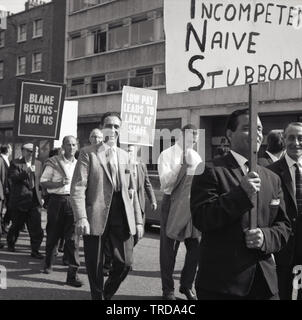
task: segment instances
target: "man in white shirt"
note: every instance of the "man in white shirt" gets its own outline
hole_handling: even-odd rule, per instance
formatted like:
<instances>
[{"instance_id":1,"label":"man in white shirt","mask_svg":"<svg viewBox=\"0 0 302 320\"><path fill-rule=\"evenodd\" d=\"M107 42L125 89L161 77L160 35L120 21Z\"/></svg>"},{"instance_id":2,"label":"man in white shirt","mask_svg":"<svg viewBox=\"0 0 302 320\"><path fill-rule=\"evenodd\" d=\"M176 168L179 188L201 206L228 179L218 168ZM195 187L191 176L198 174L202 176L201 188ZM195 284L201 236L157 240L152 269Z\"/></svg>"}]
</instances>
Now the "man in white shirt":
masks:
<instances>
[{"instance_id":1,"label":"man in white shirt","mask_svg":"<svg viewBox=\"0 0 302 320\"><path fill-rule=\"evenodd\" d=\"M75 239L75 224L70 199L70 191L71 181L77 161L74 156L77 149L77 142L75 137L71 136L67 136L63 138L62 147L64 154L52 157L47 160L44 171L41 178L41 185L46 188L49 195L49 200L47 208L47 224L46 229L47 233L46 246L46 255L45 260L44 273L49 274L52 270L53 259L57 244L62 234L64 235L65 241L64 253L69 263L66 284L76 287L81 287L82 283L77 276L77 272L80 265L78 243Z\"/></svg>"},{"instance_id":2,"label":"man in white shirt","mask_svg":"<svg viewBox=\"0 0 302 320\"><path fill-rule=\"evenodd\" d=\"M167 232L169 225L167 226L168 221L178 228L174 210L171 210L171 198L181 180L188 173L181 170L183 165L185 165L185 171L189 170L190 174L194 174L195 169L202 160L198 153L192 149L198 138L198 132L195 126L188 124L182 128L182 137L171 147L163 151L160 155L158 161L158 167L161 189L164 193L161 209L161 216L160 223L161 227L160 236L160 262L163 297L164 300L175 300L174 289L173 273L175 265L175 260L180 242L174 238L168 237ZM180 280L180 292L186 295L188 300L197 300L192 290L192 286L195 276L198 260L199 235L195 236L191 232L184 240L187 250L186 257ZM183 211L183 215L189 215L189 222L192 220L189 205ZM178 200L185 196L183 193Z\"/></svg>"},{"instance_id":3,"label":"man in white shirt","mask_svg":"<svg viewBox=\"0 0 302 320\"><path fill-rule=\"evenodd\" d=\"M286 153L283 158L269 166L268 168L280 176L282 187L284 193L284 197L287 213L291 221L292 227L292 231L288 242L284 249L275 255L277 267L278 280L278 284L281 300L289 300L292 298L293 280L293 268L297 265L302 265L302 183L301 179L302 173L302 123L300 122L289 123L285 129L284 134L284 138L286 149ZM299 291L298 299L301 300L302 296Z\"/></svg>"}]
</instances>

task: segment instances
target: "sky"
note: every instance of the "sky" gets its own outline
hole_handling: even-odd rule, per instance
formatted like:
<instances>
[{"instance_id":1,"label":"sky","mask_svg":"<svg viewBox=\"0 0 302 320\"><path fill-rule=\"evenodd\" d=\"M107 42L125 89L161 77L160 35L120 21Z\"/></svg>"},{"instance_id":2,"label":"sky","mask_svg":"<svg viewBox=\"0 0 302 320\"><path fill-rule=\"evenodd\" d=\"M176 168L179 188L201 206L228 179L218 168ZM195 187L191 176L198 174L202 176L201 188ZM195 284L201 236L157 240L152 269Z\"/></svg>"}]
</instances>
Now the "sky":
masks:
<instances>
[{"instance_id":1,"label":"sky","mask_svg":"<svg viewBox=\"0 0 302 320\"><path fill-rule=\"evenodd\" d=\"M12 13L16 13L22 11L24 11L25 8L24 5L26 1L27 0L0 0L0 10L6 9L6 11L10 11ZM45 2L50 2L50 0L42 0ZM39 2L41 1L39 0L38 0Z\"/></svg>"}]
</instances>

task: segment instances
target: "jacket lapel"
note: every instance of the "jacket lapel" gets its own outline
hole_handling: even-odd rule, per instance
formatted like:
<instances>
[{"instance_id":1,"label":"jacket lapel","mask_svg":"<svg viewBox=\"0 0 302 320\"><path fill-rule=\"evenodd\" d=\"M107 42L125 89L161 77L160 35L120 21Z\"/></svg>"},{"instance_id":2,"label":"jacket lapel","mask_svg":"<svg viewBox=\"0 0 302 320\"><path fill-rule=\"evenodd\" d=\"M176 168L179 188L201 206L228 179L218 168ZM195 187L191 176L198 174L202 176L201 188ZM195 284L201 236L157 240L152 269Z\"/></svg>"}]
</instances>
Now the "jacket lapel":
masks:
<instances>
[{"instance_id":1,"label":"jacket lapel","mask_svg":"<svg viewBox=\"0 0 302 320\"><path fill-rule=\"evenodd\" d=\"M228 167L229 167L232 174L238 181L239 182L240 182L243 176L243 174L242 170L236 160L230 152L227 156L226 154L225 160L227 163Z\"/></svg>"},{"instance_id":2,"label":"jacket lapel","mask_svg":"<svg viewBox=\"0 0 302 320\"><path fill-rule=\"evenodd\" d=\"M102 166L107 175L109 180L110 180L111 184L113 185L113 184L112 180L111 175L108 169L106 155L106 150L109 148L104 145L106 144L96 145L96 151L97 157L101 166Z\"/></svg>"},{"instance_id":3,"label":"jacket lapel","mask_svg":"<svg viewBox=\"0 0 302 320\"><path fill-rule=\"evenodd\" d=\"M295 194L294 191L293 187L293 183L289 169L285 157L283 157L280 161L279 165L280 169L280 175L283 180L284 183L296 207L297 207Z\"/></svg>"}]
</instances>

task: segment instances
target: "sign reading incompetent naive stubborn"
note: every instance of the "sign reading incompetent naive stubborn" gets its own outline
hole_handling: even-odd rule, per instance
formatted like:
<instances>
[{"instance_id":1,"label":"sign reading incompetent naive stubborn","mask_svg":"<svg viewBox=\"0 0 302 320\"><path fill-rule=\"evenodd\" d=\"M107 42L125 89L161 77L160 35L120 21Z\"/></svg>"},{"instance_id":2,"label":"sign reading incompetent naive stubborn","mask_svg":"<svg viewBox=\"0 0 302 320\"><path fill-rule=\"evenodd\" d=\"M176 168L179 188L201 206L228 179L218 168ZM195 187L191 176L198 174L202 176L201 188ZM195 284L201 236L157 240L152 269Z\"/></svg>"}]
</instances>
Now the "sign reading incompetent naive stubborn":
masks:
<instances>
[{"instance_id":1,"label":"sign reading incompetent naive stubborn","mask_svg":"<svg viewBox=\"0 0 302 320\"><path fill-rule=\"evenodd\" d=\"M298 0L278 0L268 1L246 0L179 0L164 0L164 17L166 41L166 79L167 93L174 93L263 82L298 78L302 78L302 41L300 41L302 34L302 2Z\"/></svg>"},{"instance_id":2,"label":"sign reading incompetent naive stubborn","mask_svg":"<svg viewBox=\"0 0 302 320\"><path fill-rule=\"evenodd\" d=\"M18 82L18 89L14 120L15 124L14 129L14 133L15 137L27 137L53 139L58 139L60 134L61 121L65 94L65 85L61 84L39 81L20 79Z\"/></svg>"},{"instance_id":3,"label":"sign reading incompetent naive stubborn","mask_svg":"<svg viewBox=\"0 0 302 320\"><path fill-rule=\"evenodd\" d=\"M154 133L156 118L158 91L153 90L124 86L122 96L121 111L122 125L120 133L120 143L131 144L145 146L153 146L154 138Z\"/></svg>"}]
</instances>

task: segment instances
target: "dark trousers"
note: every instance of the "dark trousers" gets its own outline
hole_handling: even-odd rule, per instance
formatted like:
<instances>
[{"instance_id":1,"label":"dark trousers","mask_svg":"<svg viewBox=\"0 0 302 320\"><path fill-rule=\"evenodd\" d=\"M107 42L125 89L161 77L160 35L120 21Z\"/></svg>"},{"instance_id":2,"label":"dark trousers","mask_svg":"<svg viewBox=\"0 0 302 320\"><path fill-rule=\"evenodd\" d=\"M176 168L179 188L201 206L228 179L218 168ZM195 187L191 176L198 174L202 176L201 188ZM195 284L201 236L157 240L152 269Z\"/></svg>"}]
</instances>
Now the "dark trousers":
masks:
<instances>
[{"instance_id":1,"label":"dark trousers","mask_svg":"<svg viewBox=\"0 0 302 320\"><path fill-rule=\"evenodd\" d=\"M2 232L2 228L3 220L2 213L4 205L4 200L0 200L0 242L1 240Z\"/></svg>"},{"instance_id":2,"label":"dark trousers","mask_svg":"<svg viewBox=\"0 0 302 320\"><path fill-rule=\"evenodd\" d=\"M174 292L174 285L173 274L175 266L175 262L177 253L180 243L179 241L171 239L166 236L166 227L170 206L170 196L164 195L162 202L160 222L160 265L162 285L163 294ZM188 238L184 241L186 248L186 253L185 260L181 275L180 284L182 287L191 289L195 278L198 263L199 251L199 238Z\"/></svg>"},{"instance_id":3,"label":"dark trousers","mask_svg":"<svg viewBox=\"0 0 302 320\"><path fill-rule=\"evenodd\" d=\"M59 240L63 234L65 241L64 254L69 263L69 266L75 269L78 269L80 265L79 254L79 242L75 238L75 224L69 195L59 195L51 194L49 200L47 211L47 223L46 230L47 234L46 245L45 267L51 267L56 251Z\"/></svg>"},{"instance_id":4,"label":"dark trousers","mask_svg":"<svg viewBox=\"0 0 302 320\"><path fill-rule=\"evenodd\" d=\"M130 233L125 211L123 200L120 192L114 193L107 223L105 230L102 236L87 235L83 237L84 243L85 262L90 286L91 296L93 300L111 299L119 287L122 282L126 277L130 269L132 263L133 249L133 238ZM110 251L110 255L112 259L112 266L108 278L104 286L103 263L104 249L106 242Z\"/></svg>"},{"instance_id":5,"label":"dark trousers","mask_svg":"<svg viewBox=\"0 0 302 320\"><path fill-rule=\"evenodd\" d=\"M39 207L35 206L26 211L21 210L17 208L12 208L12 224L8 232L7 237L7 242L9 246L14 247L15 244L18 238L19 234L23 227L25 222L26 223L30 238L32 252L38 252L43 239L44 234L41 225L41 213Z\"/></svg>"},{"instance_id":6,"label":"dark trousers","mask_svg":"<svg viewBox=\"0 0 302 320\"><path fill-rule=\"evenodd\" d=\"M218 292L212 292L199 287L196 283L196 291L198 300L280 300L278 293L272 295L262 271L260 266L258 264L250 291L247 296L238 296L226 294Z\"/></svg>"}]
</instances>

